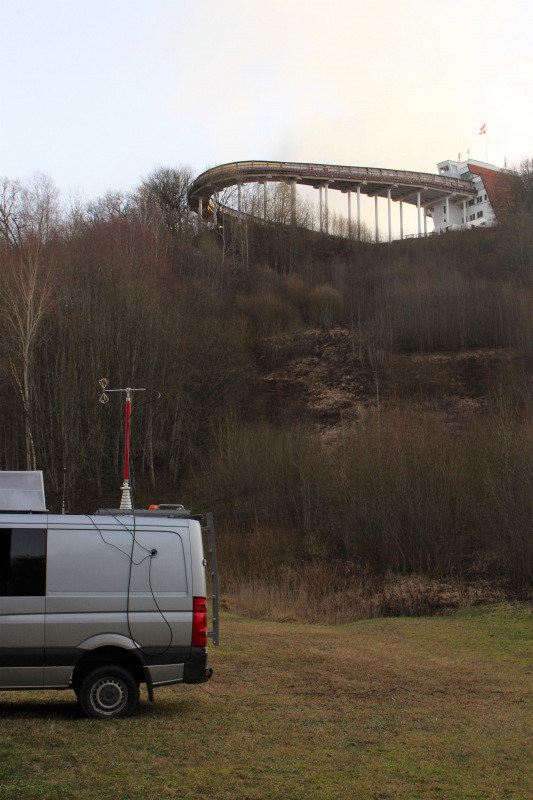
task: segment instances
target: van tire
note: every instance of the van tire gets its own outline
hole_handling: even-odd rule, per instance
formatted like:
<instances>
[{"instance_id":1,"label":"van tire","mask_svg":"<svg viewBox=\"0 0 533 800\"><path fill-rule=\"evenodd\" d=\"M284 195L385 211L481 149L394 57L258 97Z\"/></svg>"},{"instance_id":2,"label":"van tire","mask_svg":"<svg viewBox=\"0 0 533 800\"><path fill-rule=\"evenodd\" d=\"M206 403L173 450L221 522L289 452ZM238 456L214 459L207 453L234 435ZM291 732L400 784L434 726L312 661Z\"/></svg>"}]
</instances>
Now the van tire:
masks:
<instances>
[{"instance_id":1,"label":"van tire","mask_svg":"<svg viewBox=\"0 0 533 800\"><path fill-rule=\"evenodd\" d=\"M128 670L116 664L101 665L86 675L82 681L77 694L79 705L84 715L90 718L103 719L116 719L129 717L136 710L139 700L139 686L136 680Z\"/></svg>"}]
</instances>

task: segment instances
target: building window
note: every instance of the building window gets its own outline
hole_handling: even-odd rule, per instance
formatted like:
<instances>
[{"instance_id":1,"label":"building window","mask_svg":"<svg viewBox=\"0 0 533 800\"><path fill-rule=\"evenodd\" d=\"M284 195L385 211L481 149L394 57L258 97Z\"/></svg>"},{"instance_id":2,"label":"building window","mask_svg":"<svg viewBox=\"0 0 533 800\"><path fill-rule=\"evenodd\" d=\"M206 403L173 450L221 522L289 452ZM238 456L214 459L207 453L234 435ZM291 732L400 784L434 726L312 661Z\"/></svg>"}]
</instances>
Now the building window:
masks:
<instances>
[{"instance_id":1,"label":"building window","mask_svg":"<svg viewBox=\"0 0 533 800\"><path fill-rule=\"evenodd\" d=\"M475 220L475 214L471 214L469 217L469 219L470 221Z\"/></svg>"},{"instance_id":2,"label":"building window","mask_svg":"<svg viewBox=\"0 0 533 800\"><path fill-rule=\"evenodd\" d=\"M483 217L483 211L479 211L478 213L477 211L477 218L479 218Z\"/></svg>"},{"instance_id":3,"label":"building window","mask_svg":"<svg viewBox=\"0 0 533 800\"><path fill-rule=\"evenodd\" d=\"M476 203L478 203L478 204L482 202L483 201L483 197L481 195L476 198Z\"/></svg>"},{"instance_id":4,"label":"building window","mask_svg":"<svg viewBox=\"0 0 533 800\"><path fill-rule=\"evenodd\" d=\"M469 199L468 206L473 206L475 204L475 200L474 199L471 199L470 201Z\"/></svg>"}]
</instances>

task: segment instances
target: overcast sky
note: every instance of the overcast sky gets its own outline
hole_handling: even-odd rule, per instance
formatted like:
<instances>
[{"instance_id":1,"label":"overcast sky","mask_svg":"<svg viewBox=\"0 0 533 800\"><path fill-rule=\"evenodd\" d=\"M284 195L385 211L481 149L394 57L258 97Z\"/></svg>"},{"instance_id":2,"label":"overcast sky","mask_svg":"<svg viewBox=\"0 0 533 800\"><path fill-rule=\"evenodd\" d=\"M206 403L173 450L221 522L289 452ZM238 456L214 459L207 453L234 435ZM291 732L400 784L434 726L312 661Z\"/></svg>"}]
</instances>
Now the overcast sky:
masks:
<instances>
[{"instance_id":1,"label":"overcast sky","mask_svg":"<svg viewBox=\"0 0 533 800\"><path fill-rule=\"evenodd\" d=\"M75 192L90 200L110 190L130 190L158 166L190 165L195 172L229 161L252 159L307 161L436 172L436 162L470 152L472 158L489 161L502 167L533 155L533 5L530 0L335 0L202 0L0 0L1 16L0 35L0 176L25 179L37 170L50 176L65 196ZM487 137L478 134L483 122L487 127Z\"/></svg>"}]
</instances>

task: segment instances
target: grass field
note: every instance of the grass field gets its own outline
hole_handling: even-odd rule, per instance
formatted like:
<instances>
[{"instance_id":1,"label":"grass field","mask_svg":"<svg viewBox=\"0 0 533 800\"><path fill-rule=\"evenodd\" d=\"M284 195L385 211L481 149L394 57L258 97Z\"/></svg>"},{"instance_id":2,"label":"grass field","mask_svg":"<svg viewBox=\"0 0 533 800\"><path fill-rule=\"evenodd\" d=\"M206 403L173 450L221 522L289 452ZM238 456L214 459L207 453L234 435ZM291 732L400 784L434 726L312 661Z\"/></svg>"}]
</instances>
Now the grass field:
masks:
<instances>
[{"instance_id":1,"label":"grass field","mask_svg":"<svg viewBox=\"0 0 533 800\"><path fill-rule=\"evenodd\" d=\"M463 610L445 617L382 619L335 627L263 622L227 616L222 619L222 647L210 651L216 676L205 687L181 686L158 690L153 706L143 695L137 715L128 720L109 723L80 719L72 693L0 693L0 800L108 798L180 798L302 800L358 798L415 800L419 798L529 800L533 795L533 615L530 608L499 606Z\"/></svg>"}]
</instances>

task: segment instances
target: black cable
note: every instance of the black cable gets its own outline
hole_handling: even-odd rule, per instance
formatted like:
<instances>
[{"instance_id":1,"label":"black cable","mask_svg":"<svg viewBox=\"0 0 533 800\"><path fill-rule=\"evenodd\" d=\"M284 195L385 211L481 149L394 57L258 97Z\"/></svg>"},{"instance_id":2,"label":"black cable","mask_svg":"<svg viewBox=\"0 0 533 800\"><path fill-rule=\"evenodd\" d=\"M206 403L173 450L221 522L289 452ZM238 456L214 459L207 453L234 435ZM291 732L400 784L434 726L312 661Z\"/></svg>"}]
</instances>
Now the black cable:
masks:
<instances>
[{"instance_id":1,"label":"black cable","mask_svg":"<svg viewBox=\"0 0 533 800\"><path fill-rule=\"evenodd\" d=\"M139 544L148 554L139 564L143 562L146 558L150 557L148 576L151 595L158 612L168 629L170 634L169 644L160 651L150 652L140 644L138 649L145 655L154 656L158 657L165 654L170 649L173 639L173 633L172 628L158 604L151 582L151 567L153 559L155 556L153 550L149 550L143 545ZM130 606L131 584L133 565L137 566L133 559L133 555L136 542L136 514L134 504L130 492L130 497L132 505L133 525L132 547L130 561L130 565L128 583L127 606L127 621L130 638L135 641L131 628L130 617Z\"/></svg>"},{"instance_id":2,"label":"black cable","mask_svg":"<svg viewBox=\"0 0 533 800\"><path fill-rule=\"evenodd\" d=\"M138 404L137 403L131 408L130 413L130 420L133 415L134 411L136 411L145 405L150 403L155 402L161 399L162 395L159 391L149 388L145 388L145 391L150 392L157 395L157 396L144 401Z\"/></svg>"},{"instance_id":3,"label":"black cable","mask_svg":"<svg viewBox=\"0 0 533 800\"><path fill-rule=\"evenodd\" d=\"M117 550L125 555L130 561L132 555L115 544L106 540L100 528L96 524L93 518L89 514L84 514L90 521L98 532L103 542L107 545ZM109 509L101 509L111 516L118 522L119 522L127 533L133 538L133 535L130 529L123 523L121 519L117 516ZM152 551L137 542L139 547L145 550L148 555L145 556L138 562L133 561L133 565L138 566L144 562L152 553Z\"/></svg>"},{"instance_id":4,"label":"black cable","mask_svg":"<svg viewBox=\"0 0 533 800\"><path fill-rule=\"evenodd\" d=\"M154 656L160 656L165 654L171 648L173 640L173 630L164 613L158 604L152 584L151 573L152 561L156 554L153 549L149 549L137 541L136 536L136 512L132 501L133 531L115 514L109 509L104 509L115 521L119 523L132 538L132 545L130 553L124 550L117 545L106 540L101 530L91 516L87 514L83 515L89 519L99 534L104 543L124 554L129 560L130 564L129 568L126 612L128 632L132 642L137 643L131 627L130 608L131 585L133 570L133 566L139 566L149 558L150 559L148 576L150 591L154 605L168 629L170 636L169 643L161 651L149 652L147 648L140 643L137 648L144 654ZM138 561L134 559L135 544L148 554Z\"/></svg>"},{"instance_id":5,"label":"black cable","mask_svg":"<svg viewBox=\"0 0 533 800\"><path fill-rule=\"evenodd\" d=\"M131 585L133 566L133 557L136 541L136 521L135 510L132 501L133 526L132 543L130 559L127 595L126 614L128 630L131 640L136 643L132 633L130 617L130 607ZM142 645L139 646L142 652ZM131 492L130 494L130 501L131 499Z\"/></svg>"},{"instance_id":6,"label":"black cable","mask_svg":"<svg viewBox=\"0 0 533 800\"><path fill-rule=\"evenodd\" d=\"M169 631L170 637L168 645L161 651L146 653L149 655L158 657L163 655L167 653L170 649L172 645L173 639L173 632L172 628L165 615L161 609L158 603L153 590L151 580L151 568L153 561L154 555L152 555L149 565L149 583L150 589L152 596L154 602L160 615L165 623Z\"/></svg>"},{"instance_id":7,"label":"black cable","mask_svg":"<svg viewBox=\"0 0 533 800\"><path fill-rule=\"evenodd\" d=\"M155 555L152 550L148 551L143 545L139 545L149 553L150 561L149 566L148 577L151 596L157 610L169 631L170 637L168 645L163 650L150 653L140 645L141 652L147 655L158 656L164 655L171 648L173 640L173 630L165 615L158 604L152 585L151 578L151 568L153 559ZM136 515L132 495L132 491L130 487L130 496L134 523L132 548L130 562L130 568L128 584L127 616L128 622L128 629L133 640L130 624L129 609L133 561L133 553L136 541ZM160 392L151 388L145 388L146 391L156 395L131 408L130 413L130 421L134 412L147 404L158 401L162 396ZM131 449L129 451L129 473L133 474L133 465ZM140 563L145 560L144 558Z\"/></svg>"}]
</instances>

